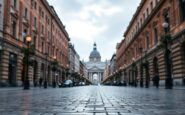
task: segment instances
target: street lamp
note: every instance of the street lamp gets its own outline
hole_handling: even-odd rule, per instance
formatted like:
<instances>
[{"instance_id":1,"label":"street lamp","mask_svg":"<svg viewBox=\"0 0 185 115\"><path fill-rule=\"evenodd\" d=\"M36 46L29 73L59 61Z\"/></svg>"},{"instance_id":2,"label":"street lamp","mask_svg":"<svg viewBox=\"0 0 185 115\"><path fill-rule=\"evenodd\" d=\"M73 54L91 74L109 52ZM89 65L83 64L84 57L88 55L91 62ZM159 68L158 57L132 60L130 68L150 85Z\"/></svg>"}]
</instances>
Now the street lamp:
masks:
<instances>
[{"instance_id":1,"label":"street lamp","mask_svg":"<svg viewBox=\"0 0 185 115\"><path fill-rule=\"evenodd\" d=\"M171 74L171 69L170 58L169 54L170 56L170 52L168 48L169 43L171 38L169 38L170 36L169 32L168 34L169 24L165 21L162 25L163 29L164 27L164 31L165 33L163 37L165 38L161 39L164 41L162 41L164 46L165 46L165 56L164 54L165 57L166 71L165 87L167 89L172 89L173 85L173 80Z\"/></svg>"},{"instance_id":2,"label":"street lamp","mask_svg":"<svg viewBox=\"0 0 185 115\"><path fill-rule=\"evenodd\" d=\"M165 34L167 34L168 29L169 25L166 21L162 24L163 29L164 27Z\"/></svg>"},{"instance_id":3,"label":"street lamp","mask_svg":"<svg viewBox=\"0 0 185 115\"><path fill-rule=\"evenodd\" d=\"M29 77L29 54L30 50L29 52L30 44L32 40L31 36L26 36L27 48L27 52L25 53L26 59L26 74L24 82L24 89L27 90L30 88Z\"/></svg>"},{"instance_id":4,"label":"street lamp","mask_svg":"<svg viewBox=\"0 0 185 115\"><path fill-rule=\"evenodd\" d=\"M70 69L69 64L66 65L67 77L69 79L71 79L70 74Z\"/></svg>"}]
</instances>

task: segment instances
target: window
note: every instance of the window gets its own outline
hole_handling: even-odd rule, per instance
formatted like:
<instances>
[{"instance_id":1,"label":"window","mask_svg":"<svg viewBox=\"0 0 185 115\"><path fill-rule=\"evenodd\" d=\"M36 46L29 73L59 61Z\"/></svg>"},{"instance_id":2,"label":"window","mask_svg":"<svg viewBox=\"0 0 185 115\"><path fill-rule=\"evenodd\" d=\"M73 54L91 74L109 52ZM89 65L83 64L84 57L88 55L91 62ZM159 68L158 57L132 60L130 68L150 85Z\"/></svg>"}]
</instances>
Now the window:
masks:
<instances>
[{"instance_id":1,"label":"window","mask_svg":"<svg viewBox=\"0 0 185 115\"><path fill-rule=\"evenodd\" d=\"M50 23L50 19L48 17L48 26Z\"/></svg>"},{"instance_id":2,"label":"window","mask_svg":"<svg viewBox=\"0 0 185 115\"><path fill-rule=\"evenodd\" d=\"M44 34L44 26L42 25L41 29L41 33Z\"/></svg>"},{"instance_id":3,"label":"window","mask_svg":"<svg viewBox=\"0 0 185 115\"><path fill-rule=\"evenodd\" d=\"M35 35L33 38L34 49L35 47L36 49L36 44L37 46L36 41L37 39Z\"/></svg>"},{"instance_id":4,"label":"window","mask_svg":"<svg viewBox=\"0 0 185 115\"><path fill-rule=\"evenodd\" d=\"M37 4L38 3L34 2L34 7L35 11L37 8Z\"/></svg>"},{"instance_id":5,"label":"window","mask_svg":"<svg viewBox=\"0 0 185 115\"><path fill-rule=\"evenodd\" d=\"M155 6L157 6L158 0L155 0Z\"/></svg>"},{"instance_id":6,"label":"window","mask_svg":"<svg viewBox=\"0 0 185 115\"><path fill-rule=\"evenodd\" d=\"M16 36L16 24L17 26L16 21L13 21L12 24L12 34L15 38Z\"/></svg>"},{"instance_id":7,"label":"window","mask_svg":"<svg viewBox=\"0 0 185 115\"><path fill-rule=\"evenodd\" d=\"M15 9L17 6L17 0L13 0L12 3L12 5Z\"/></svg>"},{"instance_id":8,"label":"window","mask_svg":"<svg viewBox=\"0 0 185 115\"><path fill-rule=\"evenodd\" d=\"M147 11L147 17L149 14L149 9L147 7L146 13Z\"/></svg>"},{"instance_id":9,"label":"window","mask_svg":"<svg viewBox=\"0 0 185 115\"><path fill-rule=\"evenodd\" d=\"M144 12L143 14L143 18L145 21L146 16Z\"/></svg>"},{"instance_id":10,"label":"window","mask_svg":"<svg viewBox=\"0 0 185 115\"><path fill-rule=\"evenodd\" d=\"M179 3L180 7L179 5L180 9L181 21L185 21L185 0L179 0Z\"/></svg>"},{"instance_id":11,"label":"window","mask_svg":"<svg viewBox=\"0 0 185 115\"><path fill-rule=\"evenodd\" d=\"M27 34L27 29L24 29L23 34L22 32L23 42L26 43L26 39L25 38Z\"/></svg>"},{"instance_id":12,"label":"window","mask_svg":"<svg viewBox=\"0 0 185 115\"><path fill-rule=\"evenodd\" d=\"M25 8L25 12L24 15L25 19L28 19L28 10L29 9Z\"/></svg>"},{"instance_id":13,"label":"window","mask_svg":"<svg viewBox=\"0 0 185 115\"><path fill-rule=\"evenodd\" d=\"M140 18L140 28L142 24L142 18Z\"/></svg>"},{"instance_id":14,"label":"window","mask_svg":"<svg viewBox=\"0 0 185 115\"><path fill-rule=\"evenodd\" d=\"M146 48L149 49L149 43L150 45L148 33L146 36Z\"/></svg>"},{"instance_id":15,"label":"window","mask_svg":"<svg viewBox=\"0 0 185 115\"><path fill-rule=\"evenodd\" d=\"M37 20L35 16L34 18L34 26L36 29L37 25Z\"/></svg>"},{"instance_id":16,"label":"window","mask_svg":"<svg viewBox=\"0 0 185 115\"><path fill-rule=\"evenodd\" d=\"M156 27L154 29L154 40L155 46L158 42L158 31Z\"/></svg>"},{"instance_id":17,"label":"window","mask_svg":"<svg viewBox=\"0 0 185 115\"><path fill-rule=\"evenodd\" d=\"M48 30L48 39L50 39L50 32Z\"/></svg>"},{"instance_id":18,"label":"window","mask_svg":"<svg viewBox=\"0 0 185 115\"><path fill-rule=\"evenodd\" d=\"M39 8L39 15L42 16L42 9L40 5Z\"/></svg>"},{"instance_id":19,"label":"window","mask_svg":"<svg viewBox=\"0 0 185 115\"><path fill-rule=\"evenodd\" d=\"M31 0L31 5L33 9L33 6L34 0Z\"/></svg>"},{"instance_id":20,"label":"window","mask_svg":"<svg viewBox=\"0 0 185 115\"><path fill-rule=\"evenodd\" d=\"M44 18L44 12L42 10L42 18Z\"/></svg>"},{"instance_id":21,"label":"window","mask_svg":"<svg viewBox=\"0 0 185 115\"><path fill-rule=\"evenodd\" d=\"M42 42L41 49L42 47L42 52L44 52L44 42Z\"/></svg>"},{"instance_id":22,"label":"window","mask_svg":"<svg viewBox=\"0 0 185 115\"><path fill-rule=\"evenodd\" d=\"M153 10L153 2L150 3L151 11Z\"/></svg>"}]
</instances>

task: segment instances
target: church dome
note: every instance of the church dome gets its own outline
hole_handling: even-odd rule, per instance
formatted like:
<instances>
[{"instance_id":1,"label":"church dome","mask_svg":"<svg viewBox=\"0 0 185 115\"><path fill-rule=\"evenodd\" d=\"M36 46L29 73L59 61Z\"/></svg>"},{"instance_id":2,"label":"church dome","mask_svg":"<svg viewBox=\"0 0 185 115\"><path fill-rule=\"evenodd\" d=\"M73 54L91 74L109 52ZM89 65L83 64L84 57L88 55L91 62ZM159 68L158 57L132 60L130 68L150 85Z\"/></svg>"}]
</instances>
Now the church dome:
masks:
<instances>
[{"instance_id":1,"label":"church dome","mask_svg":"<svg viewBox=\"0 0 185 115\"><path fill-rule=\"evenodd\" d=\"M90 60L94 60L98 61L102 59L101 58L100 54L97 50L96 43L94 43L94 47L92 52L91 50L90 57L89 55Z\"/></svg>"},{"instance_id":2,"label":"church dome","mask_svg":"<svg viewBox=\"0 0 185 115\"><path fill-rule=\"evenodd\" d=\"M90 57L93 58L99 58L100 57L100 53L96 50L94 50L90 53Z\"/></svg>"}]
</instances>

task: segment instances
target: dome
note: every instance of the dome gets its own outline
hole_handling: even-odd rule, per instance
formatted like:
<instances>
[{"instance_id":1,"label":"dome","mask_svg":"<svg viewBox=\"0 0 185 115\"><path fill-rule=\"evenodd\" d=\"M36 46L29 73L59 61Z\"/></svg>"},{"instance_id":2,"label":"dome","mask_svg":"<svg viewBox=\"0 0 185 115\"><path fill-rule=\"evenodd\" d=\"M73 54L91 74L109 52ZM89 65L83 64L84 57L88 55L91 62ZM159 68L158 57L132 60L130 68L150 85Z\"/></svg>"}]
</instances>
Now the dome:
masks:
<instances>
[{"instance_id":1,"label":"dome","mask_svg":"<svg viewBox=\"0 0 185 115\"><path fill-rule=\"evenodd\" d=\"M90 54L90 58L97 58L101 57L99 52L97 50L93 50Z\"/></svg>"},{"instance_id":2,"label":"dome","mask_svg":"<svg viewBox=\"0 0 185 115\"><path fill-rule=\"evenodd\" d=\"M91 50L90 57L89 55L90 60L99 61L101 60L101 57L99 52L98 52L96 47L96 43L94 43L94 47L92 52Z\"/></svg>"}]
</instances>

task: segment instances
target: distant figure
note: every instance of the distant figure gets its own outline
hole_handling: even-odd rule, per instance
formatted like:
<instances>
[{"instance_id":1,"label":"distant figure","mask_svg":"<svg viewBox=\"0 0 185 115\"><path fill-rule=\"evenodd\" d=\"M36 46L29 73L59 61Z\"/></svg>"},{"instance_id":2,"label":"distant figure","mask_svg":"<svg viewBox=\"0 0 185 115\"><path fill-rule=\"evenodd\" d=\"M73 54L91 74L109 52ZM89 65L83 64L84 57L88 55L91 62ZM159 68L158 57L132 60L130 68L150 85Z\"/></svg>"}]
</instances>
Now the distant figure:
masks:
<instances>
[{"instance_id":1,"label":"distant figure","mask_svg":"<svg viewBox=\"0 0 185 115\"><path fill-rule=\"evenodd\" d=\"M41 88L43 80L40 76L39 83L39 87Z\"/></svg>"},{"instance_id":2,"label":"distant figure","mask_svg":"<svg viewBox=\"0 0 185 115\"><path fill-rule=\"evenodd\" d=\"M159 86L159 81L160 79L158 74L156 74L154 78L154 82L157 89Z\"/></svg>"}]
</instances>

